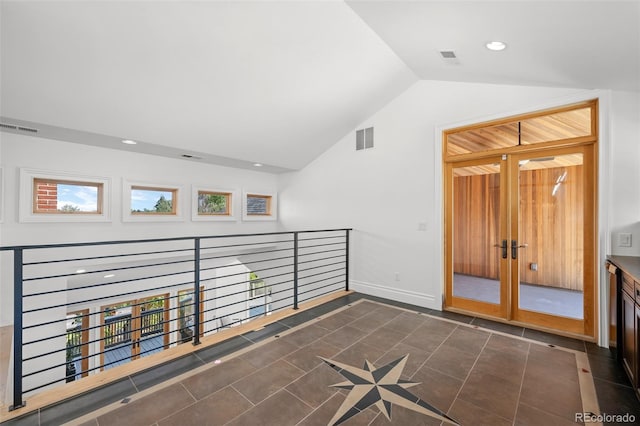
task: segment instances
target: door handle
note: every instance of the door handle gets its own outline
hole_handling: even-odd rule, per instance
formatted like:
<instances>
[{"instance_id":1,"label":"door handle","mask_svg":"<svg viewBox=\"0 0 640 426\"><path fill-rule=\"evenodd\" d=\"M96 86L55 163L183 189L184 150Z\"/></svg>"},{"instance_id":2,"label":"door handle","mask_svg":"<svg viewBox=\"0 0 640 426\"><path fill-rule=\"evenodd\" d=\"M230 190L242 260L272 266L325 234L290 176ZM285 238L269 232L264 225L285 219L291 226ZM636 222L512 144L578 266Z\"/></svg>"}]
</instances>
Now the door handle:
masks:
<instances>
[{"instance_id":1,"label":"door handle","mask_svg":"<svg viewBox=\"0 0 640 426\"><path fill-rule=\"evenodd\" d=\"M507 241L505 238L503 241L502 239L502 244L494 244L494 247L499 248L501 248L501 255L503 259L506 259L507 257Z\"/></svg>"},{"instance_id":2,"label":"door handle","mask_svg":"<svg viewBox=\"0 0 640 426\"><path fill-rule=\"evenodd\" d=\"M527 248L528 246L528 244L524 243L520 245L519 246L516 240L511 240L511 255L513 260L517 259L517 250L520 248Z\"/></svg>"}]
</instances>

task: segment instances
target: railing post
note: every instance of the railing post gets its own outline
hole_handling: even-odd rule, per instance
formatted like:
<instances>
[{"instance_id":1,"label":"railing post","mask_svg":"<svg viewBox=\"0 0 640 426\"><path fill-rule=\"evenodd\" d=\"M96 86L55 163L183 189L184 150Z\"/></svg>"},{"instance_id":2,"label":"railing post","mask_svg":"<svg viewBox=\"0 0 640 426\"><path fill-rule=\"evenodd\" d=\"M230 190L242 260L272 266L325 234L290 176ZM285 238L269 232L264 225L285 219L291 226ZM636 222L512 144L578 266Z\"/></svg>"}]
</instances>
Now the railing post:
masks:
<instances>
[{"instance_id":1,"label":"railing post","mask_svg":"<svg viewBox=\"0 0 640 426\"><path fill-rule=\"evenodd\" d=\"M345 291L349 291L349 249L350 229L346 229L345 232L345 239L346 237L345 245L346 255L345 253L346 258L345 277Z\"/></svg>"},{"instance_id":2,"label":"railing post","mask_svg":"<svg viewBox=\"0 0 640 426\"><path fill-rule=\"evenodd\" d=\"M200 343L200 270L200 238L195 238L194 243L194 304L195 302L194 311L194 316L193 345L199 345Z\"/></svg>"},{"instance_id":3,"label":"railing post","mask_svg":"<svg viewBox=\"0 0 640 426\"><path fill-rule=\"evenodd\" d=\"M22 366L23 326L23 309L22 305L23 301L23 249L16 249L13 251L14 259L14 334L13 343L14 347L13 360L14 364L13 373L13 405L9 407L9 412L27 405L22 401Z\"/></svg>"},{"instance_id":4,"label":"railing post","mask_svg":"<svg viewBox=\"0 0 640 426\"><path fill-rule=\"evenodd\" d=\"M294 232L294 278L293 280L294 282L293 309L296 310L298 309L298 232Z\"/></svg>"}]
</instances>

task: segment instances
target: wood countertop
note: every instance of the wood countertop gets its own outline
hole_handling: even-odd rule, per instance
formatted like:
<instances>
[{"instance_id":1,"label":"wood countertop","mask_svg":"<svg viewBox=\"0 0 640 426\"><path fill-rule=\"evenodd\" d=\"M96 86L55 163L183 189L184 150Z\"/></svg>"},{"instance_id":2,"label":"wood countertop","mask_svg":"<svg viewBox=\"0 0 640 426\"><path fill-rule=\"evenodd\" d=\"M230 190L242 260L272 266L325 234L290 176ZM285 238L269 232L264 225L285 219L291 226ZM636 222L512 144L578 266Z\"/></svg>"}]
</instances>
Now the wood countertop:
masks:
<instances>
[{"instance_id":1,"label":"wood countertop","mask_svg":"<svg viewBox=\"0 0 640 426\"><path fill-rule=\"evenodd\" d=\"M633 277L636 281L640 282L640 256L626 256L608 255L607 260L612 263L625 272Z\"/></svg>"}]
</instances>

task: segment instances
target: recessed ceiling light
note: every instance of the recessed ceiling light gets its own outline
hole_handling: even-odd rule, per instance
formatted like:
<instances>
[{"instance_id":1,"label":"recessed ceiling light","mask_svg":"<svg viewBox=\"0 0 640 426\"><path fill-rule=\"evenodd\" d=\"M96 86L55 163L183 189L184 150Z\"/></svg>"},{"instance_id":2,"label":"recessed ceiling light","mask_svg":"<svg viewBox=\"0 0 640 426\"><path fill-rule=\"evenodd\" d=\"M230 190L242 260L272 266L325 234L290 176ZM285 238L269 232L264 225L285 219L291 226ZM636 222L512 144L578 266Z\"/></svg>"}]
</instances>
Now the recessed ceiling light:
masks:
<instances>
[{"instance_id":1,"label":"recessed ceiling light","mask_svg":"<svg viewBox=\"0 0 640 426\"><path fill-rule=\"evenodd\" d=\"M256 167L261 167L264 166L260 163L254 163L253 166Z\"/></svg>"},{"instance_id":2,"label":"recessed ceiling light","mask_svg":"<svg viewBox=\"0 0 640 426\"><path fill-rule=\"evenodd\" d=\"M137 142L132 140L126 139L124 140L122 140L123 145L124 144L131 145L136 145L137 143Z\"/></svg>"},{"instance_id":3,"label":"recessed ceiling light","mask_svg":"<svg viewBox=\"0 0 640 426\"><path fill-rule=\"evenodd\" d=\"M491 41L486 44L486 46L489 50L496 51L500 51L505 49L507 45L503 42L499 41Z\"/></svg>"},{"instance_id":4,"label":"recessed ceiling light","mask_svg":"<svg viewBox=\"0 0 640 426\"><path fill-rule=\"evenodd\" d=\"M74 272L77 273L78 273L78 274L86 272L86 269L78 269Z\"/></svg>"},{"instance_id":5,"label":"recessed ceiling light","mask_svg":"<svg viewBox=\"0 0 640 426\"><path fill-rule=\"evenodd\" d=\"M108 274L103 276L105 277L103 278L110 278L115 277L115 274Z\"/></svg>"}]
</instances>

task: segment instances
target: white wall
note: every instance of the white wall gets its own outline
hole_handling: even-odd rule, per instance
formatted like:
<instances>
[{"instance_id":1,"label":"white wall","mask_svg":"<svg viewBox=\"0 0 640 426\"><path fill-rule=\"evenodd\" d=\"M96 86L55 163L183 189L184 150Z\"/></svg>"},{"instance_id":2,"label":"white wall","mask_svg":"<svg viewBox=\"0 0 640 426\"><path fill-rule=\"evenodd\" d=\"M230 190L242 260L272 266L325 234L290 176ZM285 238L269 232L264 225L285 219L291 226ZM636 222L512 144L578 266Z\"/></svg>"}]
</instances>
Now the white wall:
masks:
<instances>
[{"instance_id":1,"label":"white wall","mask_svg":"<svg viewBox=\"0 0 640 426\"><path fill-rule=\"evenodd\" d=\"M4 194L3 221L0 225L0 245L17 245L114 240L123 240L237 233L269 232L278 230L278 223L274 221L242 222L238 213L238 221L204 222L191 220L191 184L219 188L237 189L239 194L245 189L277 192L277 176L271 174L216 166L188 161L93 147L2 132L0 136L0 166L4 171ZM19 168L39 169L53 172L61 171L83 175L107 177L111 179L111 222L100 223L20 223L18 210ZM179 222L122 222L122 205L123 179L171 185L181 185L183 189L180 199L183 207L183 220ZM12 306L13 290L11 274L12 269L10 256L3 254L0 266L0 326L12 323Z\"/></svg>"},{"instance_id":2,"label":"white wall","mask_svg":"<svg viewBox=\"0 0 640 426\"><path fill-rule=\"evenodd\" d=\"M445 128L524 112L544 106L563 105L568 98L596 93L585 90L428 81L420 81L358 127L375 126L375 148L370 150L355 151L355 130L301 171L284 175L280 179L280 219L284 226L292 228L311 222L316 227L350 226L356 229L353 234L351 279L353 289L440 310L443 291L443 242L440 131ZM612 145L612 172L614 182L625 183L623 192L612 197L615 204L624 196L631 198L624 204L634 212L612 217L613 228L636 224L640 215L638 189L637 145L640 134L637 117L638 95L617 93L612 98L611 132L615 139ZM600 199L605 203L609 194L602 193Z\"/></svg>"},{"instance_id":3,"label":"white wall","mask_svg":"<svg viewBox=\"0 0 640 426\"><path fill-rule=\"evenodd\" d=\"M614 91L611 95L611 149L609 153L612 167L609 171L610 175L610 202L609 209L611 236L611 247L610 254L630 256L640 256L640 93ZM632 247L618 247L618 234L622 232L632 234Z\"/></svg>"}]
</instances>

